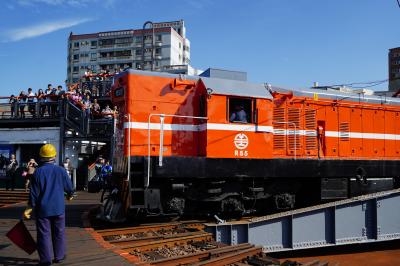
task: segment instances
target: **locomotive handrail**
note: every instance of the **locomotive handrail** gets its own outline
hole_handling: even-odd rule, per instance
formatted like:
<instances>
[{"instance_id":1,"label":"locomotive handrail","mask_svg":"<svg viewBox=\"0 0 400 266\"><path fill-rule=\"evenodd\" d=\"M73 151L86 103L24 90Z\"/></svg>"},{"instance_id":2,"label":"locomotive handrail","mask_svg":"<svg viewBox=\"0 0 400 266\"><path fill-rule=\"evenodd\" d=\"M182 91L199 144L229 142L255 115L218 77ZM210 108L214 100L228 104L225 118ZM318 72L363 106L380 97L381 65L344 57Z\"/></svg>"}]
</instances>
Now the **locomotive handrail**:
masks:
<instances>
[{"instance_id":1,"label":"locomotive handrail","mask_svg":"<svg viewBox=\"0 0 400 266\"><path fill-rule=\"evenodd\" d=\"M275 122L277 121L273 122L273 124L281 124L292 125L294 128L294 160L296 160L297 156L297 125L293 122Z\"/></svg>"},{"instance_id":2,"label":"locomotive handrail","mask_svg":"<svg viewBox=\"0 0 400 266\"><path fill-rule=\"evenodd\" d=\"M126 181L130 182L131 163L131 148L130 143L131 145L131 139L130 128L128 127L128 153L127 164L128 162L127 171L127 176ZM124 116L128 118L128 124L130 124L130 113L129 113ZM130 187L131 187L130 183L129 186Z\"/></svg>"},{"instance_id":3,"label":"locomotive handrail","mask_svg":"<svg viewBox=\"0 0 400 266\"><path fill-rule=\"evenodd\" d=\"M208 120L208 117L191 116L179 115L159 114L150 114L148 118L148 143L147 174L147 179L145 184L144 185L145 188L148 188L150 183L150 167L151 143L150 134L151 130L150 126L151 118L154 116L159 116L160 118L160 147L159 162L159 166L162 166L163 152L164 147L163 149L164 122L164 118L167 117L186 118L204 120Z\"/></svg>"}]
</instances>

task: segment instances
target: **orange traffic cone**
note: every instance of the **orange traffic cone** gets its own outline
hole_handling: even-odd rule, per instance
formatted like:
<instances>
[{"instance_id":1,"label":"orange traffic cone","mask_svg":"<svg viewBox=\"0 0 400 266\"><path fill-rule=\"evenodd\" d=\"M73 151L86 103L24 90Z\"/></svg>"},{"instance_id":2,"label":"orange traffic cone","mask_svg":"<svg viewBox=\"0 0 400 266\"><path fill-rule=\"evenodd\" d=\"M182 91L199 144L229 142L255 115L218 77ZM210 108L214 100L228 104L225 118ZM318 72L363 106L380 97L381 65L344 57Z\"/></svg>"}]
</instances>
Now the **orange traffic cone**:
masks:
<instances>
[{"instance_id":1,"label":"orange traffic cone","mask_svg":"<svg viewBox=\"0 0 400 266\"><path fill-rule=\"evenodd\" d=\"M36 243L24 223L23 220L20 220L6 235L11 241L30 255L36 250Z\"/></svg>"}]
</instances>

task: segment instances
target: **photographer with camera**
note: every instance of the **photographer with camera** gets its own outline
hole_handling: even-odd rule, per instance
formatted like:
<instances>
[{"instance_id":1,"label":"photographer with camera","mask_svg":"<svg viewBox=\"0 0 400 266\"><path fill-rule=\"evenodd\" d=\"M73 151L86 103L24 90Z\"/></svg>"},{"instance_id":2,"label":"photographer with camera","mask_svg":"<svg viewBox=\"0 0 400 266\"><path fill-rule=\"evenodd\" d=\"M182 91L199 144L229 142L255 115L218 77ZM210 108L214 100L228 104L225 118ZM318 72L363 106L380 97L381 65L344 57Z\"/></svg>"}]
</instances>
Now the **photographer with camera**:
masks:
<instances>
[{"instance_id":1,"label":"photographer with camera","mask_svg":"<svg viewBox=\"0 0 400 266\"><path fill-rule=\"evenodd\" d=\"M15 176L16 170L18 167L18 162L16 159L16 158L15 154L11 154L10 158L7 163L6 168L6 177L7 175L6 184L6 190L9 190L11 187L11 190L14 190L15 184Z\"/></svg>"}]
</instances>

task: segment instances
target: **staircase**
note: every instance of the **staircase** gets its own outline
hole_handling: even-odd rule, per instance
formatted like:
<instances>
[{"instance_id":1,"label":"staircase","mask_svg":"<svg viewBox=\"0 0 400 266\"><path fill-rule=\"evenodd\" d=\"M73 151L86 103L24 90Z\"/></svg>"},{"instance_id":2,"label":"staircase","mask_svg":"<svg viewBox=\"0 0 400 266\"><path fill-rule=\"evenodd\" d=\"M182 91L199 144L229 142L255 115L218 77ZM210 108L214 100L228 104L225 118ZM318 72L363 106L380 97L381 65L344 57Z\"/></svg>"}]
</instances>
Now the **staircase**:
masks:
<instances>
[{"instance_id":1,"label":"staircase","mask_svg":"<svg viewBox=\"0 0 400 266\"><path fill-rule=\"evenodd\" d=\"M22 190L16 190L14 191L0 191L0 207L11 204L28 201L29 196L29 192L26 192Z\"/></svg>"},{"instance_id":2,"label":"staircase","mask_svg":"<svg viewBox=\"0 0 400 266\"><path fill-rule=\"evenodd\" d=\"M99 137L108 138L113 135L113 119L96 119L92 120L87 113L77 106L70 102L66 100L65 111L65 121L67 125L73 128L83 136L86 137Z\"/></svg>"}]
</instances>

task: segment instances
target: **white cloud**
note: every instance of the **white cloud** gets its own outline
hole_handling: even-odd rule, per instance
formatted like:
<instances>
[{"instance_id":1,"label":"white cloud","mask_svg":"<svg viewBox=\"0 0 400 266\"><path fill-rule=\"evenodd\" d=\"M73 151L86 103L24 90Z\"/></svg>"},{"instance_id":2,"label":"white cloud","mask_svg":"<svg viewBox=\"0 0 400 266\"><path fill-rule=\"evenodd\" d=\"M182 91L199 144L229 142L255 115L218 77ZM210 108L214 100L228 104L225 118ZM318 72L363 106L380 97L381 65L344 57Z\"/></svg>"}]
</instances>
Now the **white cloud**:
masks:
<instances>
[{"instance_id":1,"label":"white cloud","mask_svg":"<svg viewBox=\"0 0 400 266\"><path fill-rule=\"evenodd\" d=\"M9 42L18 41L43 35L63 29L78 25L92 20L87 18L83 18L81 19L71 19L55 21L50 21L39 24L34 25L20 28L12 29L8 31L3 34L4 38L3 42Z\"/></svg>"}]
</instances>

